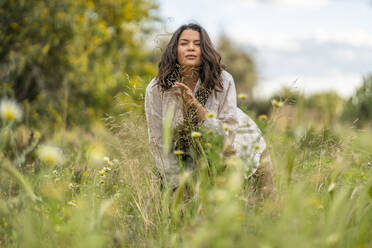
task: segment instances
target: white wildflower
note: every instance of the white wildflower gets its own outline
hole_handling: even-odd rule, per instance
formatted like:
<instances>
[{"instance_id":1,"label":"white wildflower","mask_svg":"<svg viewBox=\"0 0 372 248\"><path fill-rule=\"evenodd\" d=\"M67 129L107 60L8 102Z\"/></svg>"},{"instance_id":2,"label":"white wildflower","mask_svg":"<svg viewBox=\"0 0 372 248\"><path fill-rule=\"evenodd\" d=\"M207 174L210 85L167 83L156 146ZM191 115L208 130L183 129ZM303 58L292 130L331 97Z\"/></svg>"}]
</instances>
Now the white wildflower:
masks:
<instances>
[{"instance_id":1,"label":"white wildflower","mask_svg":"<svg viewBox=\"0 0 372 248\"><path fill-rule=\"evenodd\" d=\"M17 102L13 100L3 99L0 103L0 116L3 120L8 121L20 121L22 118L22 110L20 106Z\"/></svg>"},{"instance_id":2,"label":"white wildflower","mask_svg":"<svg viewBox=\"0 0 372 248\"><path fill-rule=\"evenodd\" d=\"M63 154L61 150L57 147L49 145L42 145L38 148L37 153L37 154L40 160L45 163L48 164L53 165L61 163L63 160Z\"/></svg>"}]
</instances>

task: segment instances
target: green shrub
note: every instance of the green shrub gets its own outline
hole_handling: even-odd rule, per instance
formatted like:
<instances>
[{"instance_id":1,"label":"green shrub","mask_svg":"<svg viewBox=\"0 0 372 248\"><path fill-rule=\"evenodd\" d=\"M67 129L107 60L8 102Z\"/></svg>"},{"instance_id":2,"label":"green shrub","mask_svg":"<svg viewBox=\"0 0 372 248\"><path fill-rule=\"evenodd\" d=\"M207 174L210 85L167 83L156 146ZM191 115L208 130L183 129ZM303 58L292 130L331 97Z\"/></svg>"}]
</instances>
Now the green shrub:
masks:
<instances>
[{"instance_id":1,"label":"green shrub","mask_svg":"<svg viewBox=\"0 0 372 248\"><path fill-rule=\"evenodd\" d=\"M309 155L317 157L322 154L330 156L334 156L336 152L340 150L342 146L341 140L333 130L326 128L324 128L318 131L313 127L308 128L310 129L305 130L305 133L300 137L297 145L298 149L304 152L308 151Z\"/></svg>"},{"instance_id":2,"label":"green shrub","mask_svg":"<svg viewBox=\"0 0 372 248\"><path fill-rule=\"evenodd\" d=\"M368 122L372 121L372 75L368 75L370 76L364 77L363 81L362 86L357 89L353 96L349 98L345 104L344 109L342 115L342 120L354 123L358 127L360 127Z\"/></svg>"},{"instance_id":3,"label":"green shrub","mask_svg":"<svg viewBox=\"0 0 372 248\"><path fill-rule=\"evenodd\" d=\"M132 103L138 101L139 96L133 96L128 92L128 96L120 110L113 110L114 104L114 97L120 92L127 92L127 87L142 88L144 93L145 84L155 75L155 65L147 60L150 52L144 41L149 33L152 23L157 20L157 5L145 0L121 0L108 2L99 0L91 1L64 0L60 1L14 1L6 0L0 2L0 66L2 72L0 76L0 89L1 95L14 98L25 106L25 120L33 125L38 125L43 122L48 122L52 124L49 129L72 123L88 124L93 120L101 119L105 113L132 111ZM144 78L143 82L138 78Z\"/></svg>"}]
</instances>

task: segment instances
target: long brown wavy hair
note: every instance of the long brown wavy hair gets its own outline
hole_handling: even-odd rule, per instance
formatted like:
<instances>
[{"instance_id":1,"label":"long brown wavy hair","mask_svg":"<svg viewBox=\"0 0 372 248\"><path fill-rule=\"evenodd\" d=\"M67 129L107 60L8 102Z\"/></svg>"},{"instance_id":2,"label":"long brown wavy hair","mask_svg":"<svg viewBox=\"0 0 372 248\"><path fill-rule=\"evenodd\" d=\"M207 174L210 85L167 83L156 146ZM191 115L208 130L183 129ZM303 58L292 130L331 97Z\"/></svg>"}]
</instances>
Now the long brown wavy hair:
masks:
<instances>
[{"instance_id":1,"label":"long brown wavy hair","mask_svg":"<svg viewBox=\"0 0 372 248\"><path fill-rule=\"evenodd\" d=\"M158 66L158 73L156 77L157 81L163 90L171 88L174 83L178 78L173 77L176 73L180 74L179 67L180 69L177 59L177 50L179 38L183 31L190 29L199 32L200 36L201 59L202 61L199 70L199 76L203 86L207 89L221 91L223 88L222 84L221 71L225 68L221 61L221 56L215 49L205 29L199 25L194 23L191 23L180 26L173 34L162 56Z\"/></svg>"},{"instance_id":2,"label":"long brown wavy hair","mask_svg":"<svg viewBox=\"0 0 372 248\"><path fill-rule=\"evenodd\" d=\"M195 95L196 99L204 106L209 96L213 90L219 91L223 91L222 78L222 72L225 66L221 64L221 57L218 52L214 49L213 45L207 33L204 28L197 24L191 23L192 24L183 25L175 31L162 56L159 66L158 74L156 78L163 91L169 90L176 81L183 82L182 70L185 69L177 62L177 52L179 37L184 30L190 29L199 32L200 36L201 60L201 64L198 68L194 68L198 72L201 84ZM200 124L197 116L196 109L190 106L184 113L184 122L174 132L173 149L175 149L183 151L182 160L186 160L188 155L190 157L189 149L192 144L196 150L196 156L198 156L200 152L198 147L193 144L190 132L198 130Z\"/></svg>"}]
</instances>

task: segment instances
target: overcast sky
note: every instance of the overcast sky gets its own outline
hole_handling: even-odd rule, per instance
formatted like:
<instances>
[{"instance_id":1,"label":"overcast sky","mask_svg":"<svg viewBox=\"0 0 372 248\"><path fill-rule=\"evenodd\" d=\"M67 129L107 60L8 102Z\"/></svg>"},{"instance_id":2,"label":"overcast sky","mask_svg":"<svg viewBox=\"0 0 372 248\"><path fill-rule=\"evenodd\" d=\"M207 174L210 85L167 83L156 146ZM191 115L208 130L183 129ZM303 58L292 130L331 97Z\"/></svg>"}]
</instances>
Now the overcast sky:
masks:
<instances>
[{"instance_id":1,"label":"overcast sky","mask_svg":"<svg viewBox=\"0 0 372 248\"><path fill-rule=\"evenodd\" d=\"M166 21L165 31L173 32L176 28L182 24L194 21L202 25L216 42L218 34L223 31L235 42L250 51L255 57L258 64L259 76L259 87L256 91L256 95L268 96L279 89L285 84L307 93L331 89L346 97L352 94L356 87L360 85L363 76L372 73L372 2L367 0L219 0L189 0L185 1L173 0L159 0L162 16Z\"/></svg>"}]
</instances>

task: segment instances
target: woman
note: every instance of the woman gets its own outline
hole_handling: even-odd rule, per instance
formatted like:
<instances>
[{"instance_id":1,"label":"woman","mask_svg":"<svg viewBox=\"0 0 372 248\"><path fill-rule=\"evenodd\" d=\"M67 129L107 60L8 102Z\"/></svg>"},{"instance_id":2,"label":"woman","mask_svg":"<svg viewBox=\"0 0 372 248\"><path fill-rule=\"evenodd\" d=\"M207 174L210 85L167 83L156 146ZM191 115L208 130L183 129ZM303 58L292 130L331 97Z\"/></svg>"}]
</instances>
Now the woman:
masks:
<instances>
[{"instance_id":1,"label":"woman","mask_svg":"<svg viewBox=\"0 0 372 248\"><path fill-rule=\"evenodd\" d=\"M178 182L179 170L178 157L174 154L175 150L182 154L182 161L193 166L195 152L191 144L191 134L190 130L194 130L197 125L213 129L219 134L224 136L224 144L230 146L232 151L247 161L246 177L257 184L259 180L263 189L271 183L271 163L266 150L266 145L260 131L254 122L244 113L237 106L236 91L234 81L231 75L223 69L220 56L214 48L208 35L202 27L196 24L189 24L182 26L175 31L161 58L158 74L149 84L146 90L145 103L145 108L151 152L155 160L157 168L163 179L176 187ZM171 151L164 150L163 140L163 122L170 106L174 106L174 114L171 123L171 128L175 134Z\"/></svg>"}]
</instances>

